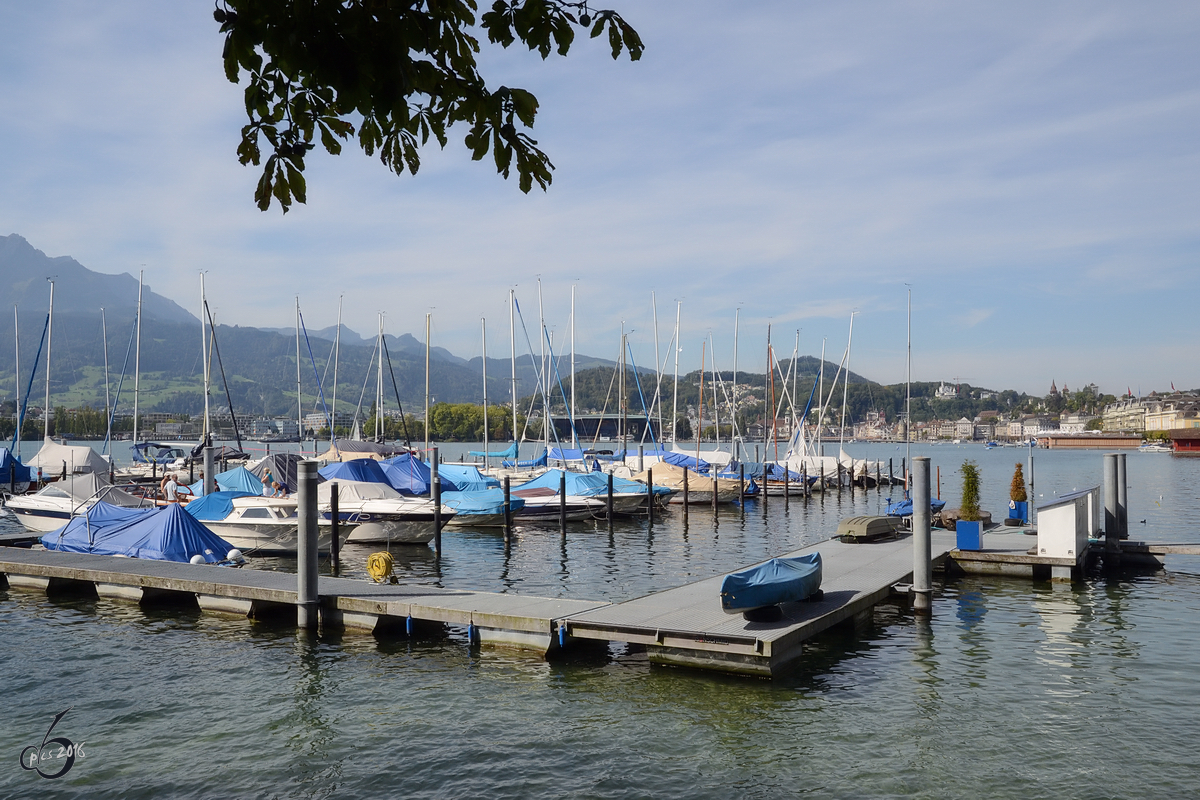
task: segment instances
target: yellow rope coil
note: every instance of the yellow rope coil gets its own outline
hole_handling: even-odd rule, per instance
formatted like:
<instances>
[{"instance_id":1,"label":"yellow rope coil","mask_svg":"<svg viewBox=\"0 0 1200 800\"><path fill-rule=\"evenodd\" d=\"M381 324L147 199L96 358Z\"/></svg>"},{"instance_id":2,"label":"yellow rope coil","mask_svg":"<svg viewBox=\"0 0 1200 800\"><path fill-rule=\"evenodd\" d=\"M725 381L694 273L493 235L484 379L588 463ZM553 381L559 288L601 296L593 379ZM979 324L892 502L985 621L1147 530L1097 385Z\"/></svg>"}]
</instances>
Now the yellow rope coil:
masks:
<instances>
[{"instance_id":1,"label":"yellow rope coil","mask_svg":"<svg viewBox=\"0 0 1200 800\"><path fill-rule=\"evenodd\" d=\"M375 582L382 583L386 581L392 576L394 563L391 554L387 552L377 552L369 555L366 564L366 568L369 575Z\"/></svg>"}]
</instances>

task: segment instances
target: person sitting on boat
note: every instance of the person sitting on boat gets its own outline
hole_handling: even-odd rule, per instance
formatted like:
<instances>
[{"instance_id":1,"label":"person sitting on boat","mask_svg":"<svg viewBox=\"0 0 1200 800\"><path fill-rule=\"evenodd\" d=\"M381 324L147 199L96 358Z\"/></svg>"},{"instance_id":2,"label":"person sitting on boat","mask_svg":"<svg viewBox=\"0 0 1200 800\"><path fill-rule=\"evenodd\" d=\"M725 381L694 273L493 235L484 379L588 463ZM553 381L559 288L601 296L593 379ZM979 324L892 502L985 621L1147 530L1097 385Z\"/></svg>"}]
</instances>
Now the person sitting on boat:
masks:
<instances>
[{"instance_id":1,"label":"person sitting on boat","mask_svg":"<svg viewBox=\"0 0 1200 800\"><path fill-rule=\"evenodd\" d=\"M281 498L287 498L289 495L289 491L286 483L273 482L272 486L273 492L273 496Z\"/></svg>"},{"instance_id":2,"label":"person sitting on boat","mask_svg":"<svg viewBox=\"0 0 1200 800\"><path fill-rule=\"evenodd\" d=\"M274 483L273 478L269 470L264 471L262 479L263 489L262 494L266 497L270 497L274 495Z\"/></svg>"}]
</instances>

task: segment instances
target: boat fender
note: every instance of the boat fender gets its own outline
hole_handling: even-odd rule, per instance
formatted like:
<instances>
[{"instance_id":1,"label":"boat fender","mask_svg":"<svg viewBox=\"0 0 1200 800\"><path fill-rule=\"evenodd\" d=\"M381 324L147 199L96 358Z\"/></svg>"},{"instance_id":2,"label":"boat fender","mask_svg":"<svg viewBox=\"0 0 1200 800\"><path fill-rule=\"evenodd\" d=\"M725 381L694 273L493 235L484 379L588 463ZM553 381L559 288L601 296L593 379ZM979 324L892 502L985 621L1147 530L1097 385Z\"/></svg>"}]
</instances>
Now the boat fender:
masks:
<instances>
[{"instance_id":1,"label":"boat fender","mask_svg":"<svg viewBox=\"0 0 1200 800\"><path fill-rule=\"evenodd\" d=\"M470 645L474 643L475 639L475 632L473 624L473 621L468 624L468 644Z\"/></svg>"},{"instance_id":2,"label":"boat fender","mask_svg":"<svg viewBox=\"0 0 1200 800\"><path fill-rule=\"evenodd\" d=\"M190 557L189 563L194 565L198 564L202 564L206 563L204 558L201 554L197 554Z\"/></svg>"},{"instance_id":3,"label":"boat fender","mask_svg":"<svg viewBox=\"0 0 1200 800\"><path fill-rule=\"evenodd\" d=\"M565 648L566 628L566 624L560 622L558 629L558 642L560 649Z\"/></svg>"},{"instance_id":4,"label":"boat fender","mask_svg":"<svg viewBox=\"0 0 1200 800\"><path fill-rule=\"evenodd\" d=\"M413 630L413 619L410 613L406 618L406 634L411 638Z\"/></svg>"}]
</instances>

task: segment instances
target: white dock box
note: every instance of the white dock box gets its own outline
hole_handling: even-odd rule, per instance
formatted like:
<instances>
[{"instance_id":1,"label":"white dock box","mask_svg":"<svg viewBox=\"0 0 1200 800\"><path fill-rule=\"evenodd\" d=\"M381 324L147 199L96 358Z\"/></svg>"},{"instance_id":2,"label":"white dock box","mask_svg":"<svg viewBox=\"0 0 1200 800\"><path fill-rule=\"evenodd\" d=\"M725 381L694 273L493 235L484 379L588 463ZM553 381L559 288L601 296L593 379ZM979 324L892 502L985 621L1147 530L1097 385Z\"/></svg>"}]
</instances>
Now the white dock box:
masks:
<instances>
[{"instance_id":1,"label":"white dock box","mask_svg":"<svg viewBox=\"0 0 1200 800\"><path fill-rule=\"evenodd\" d=\"M1077 559L1087 549L1089 536L1095 534L1099 495L1099 486L1094 488L1065 494L1037 508L1038 555L1051 557Z\"/></svg>"}]
</instances>

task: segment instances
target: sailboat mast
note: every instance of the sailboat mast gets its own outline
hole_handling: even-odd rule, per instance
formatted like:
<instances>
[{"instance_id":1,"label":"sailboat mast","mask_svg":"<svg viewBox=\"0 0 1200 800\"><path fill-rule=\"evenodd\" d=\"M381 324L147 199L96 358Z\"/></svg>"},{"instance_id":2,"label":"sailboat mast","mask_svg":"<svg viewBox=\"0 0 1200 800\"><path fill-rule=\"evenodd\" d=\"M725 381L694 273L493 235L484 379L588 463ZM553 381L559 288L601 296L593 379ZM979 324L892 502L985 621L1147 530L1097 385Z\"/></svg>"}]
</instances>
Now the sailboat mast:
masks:
<instances>
[{"instance_id":1,"label":"sailboat mast","mask_svg":"<svg viewBox=\"0 0 1200 800\"><path fill-rule=\"evenodd\" d=\"M911 470L911 431L912 427L911 414L911 286L908 290L907 351L906 380L906 420L905 424L906 440L906 464L905 487L908 491L908 470Z\"/></svg>"},{"instance_id":2,"label":"sailboat mast","mask_svg":"<svg viewBox=\"0 0 1200 800\"><path fill-rule=\"evenodd\" d=\"M204 411L202 433L202 442L207 446L210 429L210 365L208 359L206 325L206 301L204 271L200 271L200 305L201 339L202 348L201 352L204 393Z\"/></svg>"},{"instance_id":3,"label":"sailboat mast","mask_svg":"<svg viewBox=\"0 0 1200 800\"><path fill-rule=\"evenodd\" d=\"M342 312L343 296L339 296L339 307L337 323L337 329L335 333L334 364L334 374L332 392L332 401L330 427L331 445L336 439L335 431L336 425L337 401L338 371L340 356L340 332L342 325Z\"/></svg>"},{"instance_id":4,"label":"sailboat mast","mask_svg":"<svg viewBox=\"0 0 1200 800\"><path fill-rule=\"evenodd\" d=\"M623 461L627 458L627 406L626 371L627 367L626 354L626 335L624 331L624 322L622 322L621 341L621 354L619 359L620 373L619 387L620 401L620 436Z\"/></svg>"},{"instance_id":5,"label":"sailboat mast","mask_svg":"<svg viewBox=\"0 0 1200 800\"><path fill-rule=\"evenodd\" d=\"M383 351L384 339L384 316L381 311L378 316L378 325L379 357L377 369L377 391L375 420L376 424L375 439L378 443L385 439L385 427L383 421L384 386L383 381L383 363L384 355ZM427 362L427 371L426 388L428 393L428 359ZM426 400L426 415L429 404Z\"/></svg>"},{"instance_id":6,"label":"sailboat mast","mask_svg":"<svg viewBox=\"0 0 1200 800\"><path fill-rule=\"evenodd\" d=\"M47 354L46 368L44 417L44 438L49 441L50 403L50 376L53 312L54 281L50 278L50 292L48 325Z\"/></svg>"},{"instance_id":7,"label":"sailboat mast","mask_svg":"<svg viewBox=\"0 0 1200 800\"><path fill-rule=\"evenodd\" d=\"M681 349L680 330L680 323L681 301L677 301L677 317L675 331L674 385L673 396L672 431L672 444L676 444L677 438L676 434L677 430L678 413L677 409L678 405L678 384L679 362L679 354Z\"/></svg>"},{"instance_id":8,"label":"sailboat mast","mask_svg":"<svg viewBox=\"0 0 1200 800\"><path fill-rule=\"evenodd\" d=\"M539 337L541 353L541 360L540 389L542 394L543 408L543 440L548 451L549 448L549 416L550 418L548 383L546 356L546 330L543 305L542 286L539 276L537 280L538 288L539 332Z\"/></svg>"},{"instance_id":9,"label":"sailboat mast","mask_svg":"<svg viewBox=\"0 0 1200 800\"><path fill-rule=\"evenodd\" d=\"M819 394L817 429L817 454L820 458L824 456L823 445L823 426L825 397L823 388L824 384L824 375L826 344L827 339L822 338L821 361L819 370L820 396Z\"/></svg>"},{"instance_id":10,"label":"sailboat mast","mask_svg":"<svg viewBox=\"0 0 1200 800\"><path fill-rule=\"evenodd\" d=\"M112 422L110 387L109 370L109 364L107 344L106 322L105 309L101 306L102 322L102 342L104 351L105 373L106 411L106 436L103 450L107 452L111 439L111 420Z\"/></svg>"},{"instance_id":11,"label":"sailboat mast","mask_svg":"<svg viewBox=\"0 0 1200 800\"><path fill-rule=\"evenodd\" d=\"M703 384L704 378L706 346L707 342L702 340L702 360L699 381L698 408L698 417L697 430L695 435L696 439L696 453L697 469L699 469L700 451L700 441L702 436L703 426Z\"/></svg>"},{"instance_id":12,"label":"sailboat mast","mask_svg":"<svg viewBox=\"0 0 1200 800\"><path fill-rule=\"evenodd\" d=\"M719 401L717 393L717 372L715 364L715 344L714 347L714 360L711 365L712 382L712 386L711 390L713 394L714 418L716 449L720 451L720 433L719 410ZM714 343L711 332L708 340L710 345Z\"/></svg>"},{"instance_id":13,"label":"sailboat mast","mask_svg":"<svg viewBox=\"0 0 1200 800\"><path fill-rule=\"evenodd\" d=\"M517 401L517 376L515 342L515 319L514 315L515 301L514 290L510 289L509 307L510 317L511 367L512 430L514 444L519 442L517 427L518 406ZM518 445L518 459L519 457L519 443Z\"/></svg>"},{"instance_id":14,"label":"sailboat mast","mask_svg":"<svg viewBox=\"0 0 1200 800\"><path fill-rule=\"evenodd\" d=\"M790 418L792 426L797 426L796 408L798 381L798 350L799 346L800 330L797 328L796 337L791 367L793 376L793 386L790 400L791 410Z\"/></svg>"},{"instance_id":15,"label":"sailboat mast","mask_svg":"<svg viewBox=\"0 0 1200 800\"><path fill-rule=\"evenodd\" d=\"M20 382L19 335L19 325L18 306L14 303L14 334L15 356L16 386L16 402L14 413L16 436L15 436L17 456L19 461L21 457L21 421Z\"/></svg>"},{"instance_id":16,"label":"sailboat mast","mask_svg":"<svg viewBox=\"0 0 1200 800\"><path fill-rule=\"evenodd\" d=\"M489 436L488 406L487 391L487 353L486 318L481 318L482 344L483 396L483 440L485 456L485 469L488 467L486 454L488 450Z\"/></svg>"},{"instance_id":17,"label":"sailboat mast","mask_svg":"<svg viewBox=\"0 0 1200 800\"><path fill-rule=\"evenodd\" d=\"M734 433L733 438L733 455L735 459L740 459L740 441L737 435L737 411L738 407L737 386L738 358L738 346L740 311L740 307L735 309L734 351L733 358L732 399L733 408L732 413L734 422L733 429Z\"/></svg>"},{"instance_id":18,"label":"sailboat mast","mask_svg":"<svg viewBox=\"0 0 1200 800\"><path fill-rule=\"evenodd\" d=\"M429 411L430 381L430 344L431 312L427 312L426 317L426 358L425 381L425 396L424 403L425 423L424 427L425 435L425 457L429 457L430 447L429 430L430 426Z\"/></svg>"},{"instance_id":19,"label":"sailboat mast","mask_svg":"<svg viewBox=\"0 0 1200 800\"><path fill-rule=\"evenodd\" d=\"M140 384L140 351L143 282L144 270L139 270L139 281L138 300L136 318L136 338L135 361L133 432L133 443L137 444L139 436L139 406Z\"/></svg>"},{"instance_id":20,"label":"sailboat mast","mask_svg":"<svg viewBox=\"0 0 1200 800\"><path fill-rule=\"evenodd\" d=\"M578 432L575 424L576 394L576 364L575 360L576 350L575 288L573 284L571 294L571 370L571 407L569 411L569 417L571 421L573 448L579 449Z\"/></svg>"},{"instance_id":21,"label":"sailboat mast","mask_svg":"<svg viewBox=\"0 0 1200 800\"><path fill-rule=\"evenodd\" d=\"M659 436L661 439L662 431L662 415L661 404L658 402L661 390L662 366L660 359L659 332L657 320L657 310L655 292L652 291L652 310L654 330L656 378L654 405L657 409L658 419Z\"/></svg>"},{"instance_id":22,"label":"sailboat mast","mask_svg":"<svg viewBox=\"0 0 1200 800\"><path fill-rule=\"evenodd\" d=\"M778 461L778 453L775 406L774 373L773 355L771 341L771 325L768 323L767 342L767 376L769 379L770 401L768 410L771 415L770 426L770 444L774 446L775 452L775 460ZM764 394L766 397L766 387L764 387Z\"/></svg>"},{"instance_id":23,"label":"sailboat mast","mask_svg":"<svg viewBox=\"0 0 1200 800\"><path fill-rule=\"evenodd\" d=\"M296 362L297 408L298 438L300 445L300 453L303 454L303 442L304 438L303 419L302 387L301 378L300 339L300 310L297 295L295 299L296 322Z\"/></svg>"},{"instance_id":24,"label":"sailboat mast","mask_svg":"<svg viewBox=\"0 0 1200 800\"><path fill-rule=\"evenodd\" d=\"M857 312L852 312L851 316L846 355L846 366L844 382L844 391L839 436L839 460L841 456L840 448L844 442L845 424L846 413L847 409L849 371L849 361L851 349L854 317Z\"/></svg>"}]
</instances>

